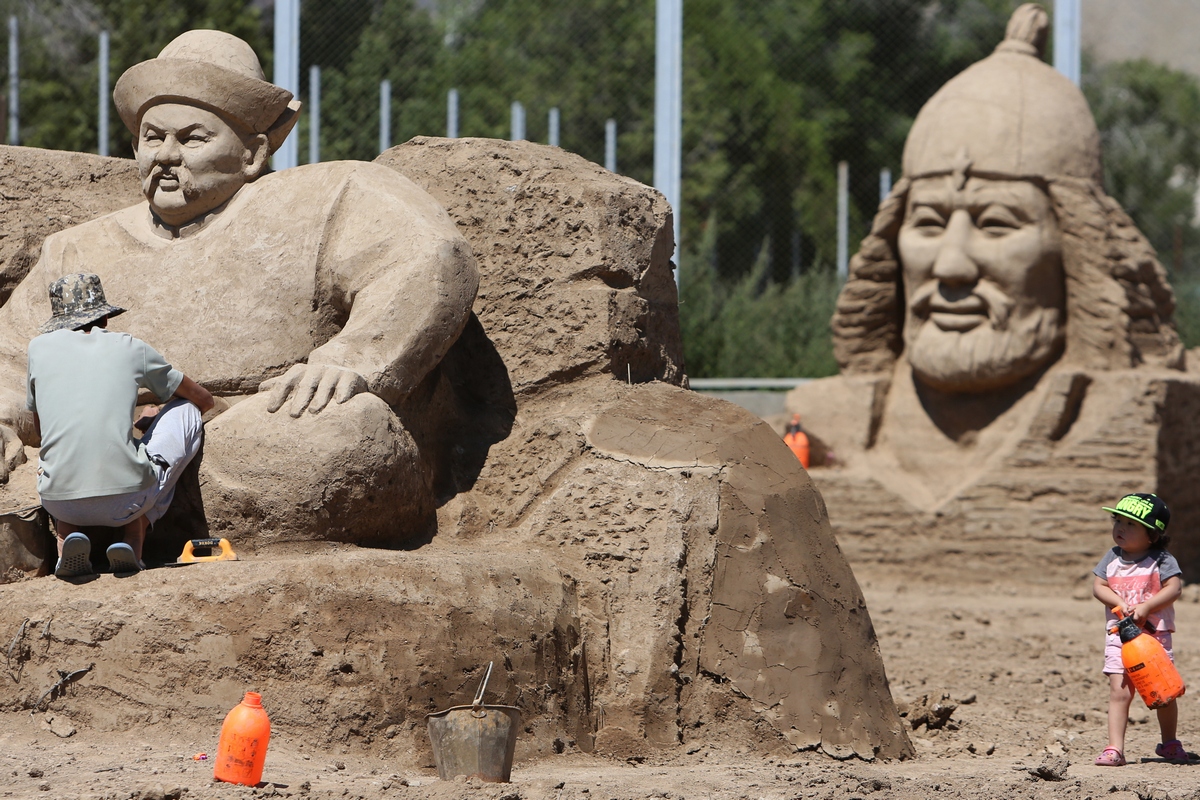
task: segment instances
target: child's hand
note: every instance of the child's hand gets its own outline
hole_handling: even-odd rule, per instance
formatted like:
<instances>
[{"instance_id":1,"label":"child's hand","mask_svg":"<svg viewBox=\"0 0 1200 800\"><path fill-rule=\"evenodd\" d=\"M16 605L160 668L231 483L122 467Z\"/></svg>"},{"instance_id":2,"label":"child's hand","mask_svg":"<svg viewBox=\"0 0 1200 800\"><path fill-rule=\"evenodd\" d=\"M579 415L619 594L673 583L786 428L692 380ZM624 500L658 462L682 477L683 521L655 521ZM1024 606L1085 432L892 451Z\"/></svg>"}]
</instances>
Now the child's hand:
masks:
<instances>
[{"instance_id":1,"label":"child's hand","mask_svg":"<svg viewBox=\"0 0 1200 800\"><path fill-rule=\"evenodd\" d=\"M1148 602L1143 602L1131 608L1127 615L1132 616L1139 627L1143 626L1151 612Z\"/></svg>"}]
</instances>

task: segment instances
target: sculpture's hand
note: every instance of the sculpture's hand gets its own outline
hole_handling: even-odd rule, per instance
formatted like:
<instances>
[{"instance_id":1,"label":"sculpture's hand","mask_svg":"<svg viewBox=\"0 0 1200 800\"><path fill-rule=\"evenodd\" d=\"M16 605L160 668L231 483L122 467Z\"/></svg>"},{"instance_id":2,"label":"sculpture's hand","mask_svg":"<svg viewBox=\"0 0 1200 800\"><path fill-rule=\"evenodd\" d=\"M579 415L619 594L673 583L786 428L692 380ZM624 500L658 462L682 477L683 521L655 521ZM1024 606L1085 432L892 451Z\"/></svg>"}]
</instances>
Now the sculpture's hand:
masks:
<instances>
[{"instance_id":1,"label":"sculpture's hand","mask_svg":"<svg viewBox=\"0 0 1200 800\"><path fill-rule=\"evenodd\" d=\"M299 417L306 409L315 415L325 408L331 400L339 404L346 402L355 395L369 390L364 378L354 371L326 365L297 364L282 376L265 382L260 389L272 391L268 403L268 412L274 413L290 400L287 411L292 418Z\"/></svg>"},{"instance_id":2,"label":"sculpture's hand","mask_svg":"<svg viewBox=\"0 0 1200 800\"><path fill-rule=\"evenodd\" d=\"M0 425L0 442L3 448L3 458L0 458L0 484L7 483L11 472L18 466L26 462L27 458L24 451L24 445L17 433L14 429L6 425Z\"/></svg>"}]
</instances>

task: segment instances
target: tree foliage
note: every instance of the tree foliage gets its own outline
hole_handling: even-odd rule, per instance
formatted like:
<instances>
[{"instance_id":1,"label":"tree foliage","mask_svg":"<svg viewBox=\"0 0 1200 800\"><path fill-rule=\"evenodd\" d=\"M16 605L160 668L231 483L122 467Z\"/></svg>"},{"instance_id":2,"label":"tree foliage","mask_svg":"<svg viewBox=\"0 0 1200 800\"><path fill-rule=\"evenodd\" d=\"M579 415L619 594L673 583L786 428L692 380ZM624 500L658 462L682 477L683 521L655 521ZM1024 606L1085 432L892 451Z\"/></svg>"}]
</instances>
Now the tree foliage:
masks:
<instances>
[{"instance_id":1,"label":"tree foliage","mask_svg":"<svg viewBox=\"0 0 1200 800\"><path fill-rule=\"evenodd\" d=\"M5 17L16 15L20 28L20 143L45 148L97 152L98 144L99 35L102 30L110 33L110 86L131 65L153 57L177 34L196 28L213 28L228 31L248 41L269 65L269 49L259 10L242 0L176 0L166 3L143 0L41 0L37 2L3 1L0 5ZM110 101L110 154L130 155L130 138Z\"/></svg>"},{"instance_id":2,"label":"tree foliage","mask_svg":"<svg viewBox=\"0 0 1200 800\"><path fill-rule=\"evenodd\" d=\"M903 143L918 109L946 80L992 51L1017 0L690 0L685 5L682 236L682 318L690 374L817 375L833 370L827 323L837 288L830 277L836 241L836 165L850 163L852 240L866 232L878 203L880 169L899 175ZM303 0L301 98L308 102L308 67L321 67L321 159L371 159L379 152L379 81L391 81L392 141L445 133L447 91L458 89L460 135L509 138L511 101L525 104L528 139L547 141L547 112L560 109L562 147L602 162L606 119L618 122L618 171L649 184L653 175L655 0ZM0 11L17 14L22 23L22 143L45 147L96 151L97 33L111 31L113 81L130 65L153 56L178 33L197 26L225 29L251 42L271 75L272 16L250 0L0 0ZM1104 137L1107 185L1175 270L1185 339L1193 305L1200 337L1200 294L1184 288L1200 250L1193 200L1200 172L1200 94L1195 79L1146 62L1087 68L1085 87ZM113 113L110 153L128 154L128 134ZM309 122L297 127L302 162L308 158Z\"/></svg>"},{"instance_id":3,"label":"tree foliage","mask_svg":"<svg viewBox=\"0 0 1200 800\"><path fill-rule=\"evenodd\" d=\"M1195 201L1200 175L1200 82L1190 75L1145 61L1128 61L1090 68L1085 75L1084 89L1100 129L1103 145L1106 190L1125 208L1158 251L1163 261L1177 272L1188 271L1200 253L1200 238L1197 234Z\"/></svg>"}]
</instances>

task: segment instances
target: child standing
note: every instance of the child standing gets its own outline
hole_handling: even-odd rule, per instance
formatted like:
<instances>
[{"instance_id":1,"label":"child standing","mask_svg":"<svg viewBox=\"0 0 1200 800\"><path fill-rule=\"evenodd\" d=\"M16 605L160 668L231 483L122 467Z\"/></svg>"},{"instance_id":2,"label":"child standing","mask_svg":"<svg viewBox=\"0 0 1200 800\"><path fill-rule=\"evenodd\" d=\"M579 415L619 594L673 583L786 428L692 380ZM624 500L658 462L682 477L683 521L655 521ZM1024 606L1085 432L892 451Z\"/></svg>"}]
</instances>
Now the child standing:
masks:
<instances>
[{"instance_id":1,"label":"child standing","mask_svg":"<svg viewBox=\"0 0 1200 800\"><path fill-rule=\"evenodd\" d=\"M1182 592L1181 570L1175 558L1167 552L1170 511L1164 502L1154 494L1137 493L1123 496L1114 508L1102 508L1112 514L1112 538L1116 545L1106 553L1094 570L1093 595L1106 606L1106 640L1104 673L1109 677L1108 735L1109 744L1095 761L1096 766L1124 766L1124 737L1134 690L1126 675L1121 658L1121 642L1116 632L1117 619L1112 609L1117 606L1140 626L1149 629L1170 655L1174 628L1174 602ZM1187 763L1188 755L1176 736L1178 711L1176 700L1156 709L1162 740L1155 753L1170 763Z\"/></svg>"}]
</instances>

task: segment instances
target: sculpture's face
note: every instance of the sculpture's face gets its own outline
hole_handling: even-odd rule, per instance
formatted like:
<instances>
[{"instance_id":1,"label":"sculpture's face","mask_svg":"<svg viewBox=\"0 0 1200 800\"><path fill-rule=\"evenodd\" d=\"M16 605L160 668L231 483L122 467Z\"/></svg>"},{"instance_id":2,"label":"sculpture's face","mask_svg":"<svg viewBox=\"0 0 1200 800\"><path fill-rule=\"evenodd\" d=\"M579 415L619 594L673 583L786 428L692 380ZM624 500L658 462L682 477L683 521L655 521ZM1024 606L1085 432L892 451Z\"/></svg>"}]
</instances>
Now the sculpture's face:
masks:
<instances>
[{"instance_id":1,"label":"sculpture's face","mask_svg":"<svg viewBox=\"0 0 1200 800\"><path fill-rule=\"evenodd\" d=\"M164 103L150 107L142 117L135 149L144 194L156 214L169 225L182 225L219 206L231 198L243 185L257 176L266 157L255 137L244 137L216 113L194 106L176 103Z\"/></svg>"},{"instance_id":2,"label":"sculpture's face","mask_svg":"<svg viewBox=\"0 0 1200 800\"><path fill-rule=\"evenodd\" d=\"M1065 332L1065 285L1061 255L1061 234L1049 198L1043 190L1029 181L969 178L960 190L955 179L949 176L914 180L899 237L906 301L905 341L907 356L916 376L929 387L952 392L981 392L1008 386L1040 369L1060 354Z\"/></svg>"}]
</instances>

